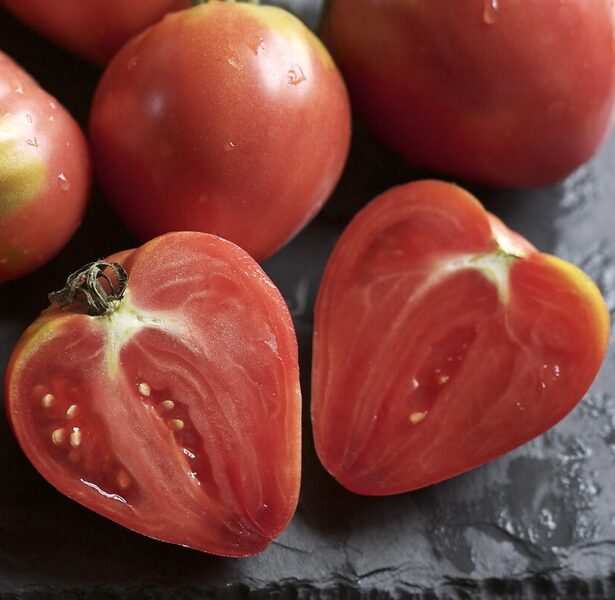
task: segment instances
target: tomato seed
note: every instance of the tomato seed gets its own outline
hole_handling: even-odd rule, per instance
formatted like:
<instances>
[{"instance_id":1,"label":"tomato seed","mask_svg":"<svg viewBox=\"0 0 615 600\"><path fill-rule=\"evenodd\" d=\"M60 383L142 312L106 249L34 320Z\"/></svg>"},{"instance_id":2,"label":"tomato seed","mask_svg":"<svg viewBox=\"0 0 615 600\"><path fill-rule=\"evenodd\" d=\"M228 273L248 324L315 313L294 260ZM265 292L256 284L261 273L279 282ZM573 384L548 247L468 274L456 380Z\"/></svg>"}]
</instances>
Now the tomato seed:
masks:
<instances>
[{"instance_id":1,"label":"tomato seed","mask_svg":"<svg viewBox=\"0 0 615 600\"><path fill-rule=\"evenodd\" d=\"M61 428L53 431L51 437L52 441L54 445L58 446L64 443L66 435L66 433L65 429Z\"/></svg>"},{"instance_id":2,"label":"tomato seed","mask_svg":"<svg viewBox=\"0 0 615 600\"><path fill-rule=\"evenodd\" d=\"M185 425L183 421L179 419L171 419L167 421L167 425L170 429L176 431L182 431Z\"/></svg>"},{"instance_id":3,"label":"tomato seed","mask_svg":"<svg viewBox=\"0 0 615 600\"><path fill-rule=\"evenodd\" d=\"M117 483L121 490L126 490L131 484L131 480L129 475L125 471L121 470L117 473L116 479Z\"/></svg>"},{"instance_id":4,"label":"tomato seed","mask_svg":"<svg viewBox=\"0 0 615 600\"><path fill-rule=\"evenodd\" d=\"M142 382L138 384L138 389L139 393L143 396L148 397L151 395L151 387L147 384L148 383Z\"/></svg>"},{"instance_id":5,"label":"tomato seed","mask_svg":"<svg viewBox=\"0 0 615 600\"><path fill-rule=\"evenodd\" d=\"M53 405L55 401L55 397L54 395L50 393L46 393L41 399L41 403L44 408L49 408Z\"/></svg>"},{"instance_id":6,"label":"tomato seed","mask_svg":"<svg viewBox=\"0 0 615 600\"><path fill-rule=\"evenodd\" d=\"M175 403L171 400L164 400L164 401L160 403L160 407L164 410L171 410L175 407Z\"/></svg>"},{"instance_id":7,"label":"tomato seed","mask_svg":"<svg viewBox=\"0 0 615 600\"><path fill-rule=\"evenodd\" d=\"M422 421L426 416L427 415L427 411L423 411L425 412L414 412L410 414L409 419L412 424L415 425Z\"/></svg>"},{"instance_id":8,"label":"tomato seed","mask_svg":"<svg viewBox=\"0 0 615 600\"><path fill-rule=\"evenodd\" d=\"M75 415L77 411L77 404L73 404L68 407L68 408L66 412L66 416L70 419L72 419Z\"/></svg>"},{"instance_id":9,"label":"tomato seed","mask_svg":"<svg viewBox=\"0 0 615 600\"><path fill-rule=\"evenodd\" d=\"M70 435L70 445L74 448L76 448L80 446L82 441L82 435L81 431L77 428L74 428Z\"/></svg>"}]
</instances>

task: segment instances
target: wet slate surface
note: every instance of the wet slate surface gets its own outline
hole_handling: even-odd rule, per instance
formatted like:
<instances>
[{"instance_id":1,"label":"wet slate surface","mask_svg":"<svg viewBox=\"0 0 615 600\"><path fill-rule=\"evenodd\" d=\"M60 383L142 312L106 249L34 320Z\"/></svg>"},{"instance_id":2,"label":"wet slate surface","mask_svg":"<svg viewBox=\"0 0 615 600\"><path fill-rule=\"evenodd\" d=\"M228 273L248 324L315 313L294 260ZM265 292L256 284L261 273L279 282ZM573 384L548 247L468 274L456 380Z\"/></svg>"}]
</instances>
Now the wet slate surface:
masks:
<instances>
[{"instance_id":1,"label":"wet slate surface","mask_svg":"<svg viewBox=\"0 0 615 600\"><path fill-rule=\"evenodd\" d=\"M600 376L579 408L550 432L482 468L421 491L388 498L362 498L346 492L329 477L319 464L312 447L308 413L312 308L321 272L337 236L351 215L371 197L392 185L430 174L411 170L357 124L351 159L337 193L320 216L300 237L264 265L291 306L300 344L303 389L305 398L303 484L298 512L288 529L262 555L242 560L223 559L152 541L123 529L66 499L39 477L20 452L4 416L0 417L0 597L7 598L200 597L208 591L222 597L262 596L352 598L361 593L375 596L413 594L423 597L593 597L615 598L615 352L612 344ZM489 208L542 249L559 255L583 267L600 284L613 316L615 304L615 136L595 160L559 185L545 190L507 191L470 187ZM67 274L84 263L136 243L106 207L97 189L82 229L58 258L30 277L0 287L0 371L4 371L9 352L20 333L45 305L46 292L60 286ZM17 58L85 124L89 100L99 72L38 38L0 10L0 48ZM313 22L317 4L296 1L293 5Z\"/></svg>"}]
</instances>

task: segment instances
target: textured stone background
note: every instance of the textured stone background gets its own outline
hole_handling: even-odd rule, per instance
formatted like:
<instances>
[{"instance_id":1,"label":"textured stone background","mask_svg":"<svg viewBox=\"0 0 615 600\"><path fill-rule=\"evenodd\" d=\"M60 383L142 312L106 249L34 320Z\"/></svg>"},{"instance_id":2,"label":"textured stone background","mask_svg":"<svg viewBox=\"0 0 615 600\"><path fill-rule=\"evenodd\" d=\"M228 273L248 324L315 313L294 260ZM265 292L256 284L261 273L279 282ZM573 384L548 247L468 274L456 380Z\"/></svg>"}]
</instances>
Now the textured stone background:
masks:
<instances>
[{"instance_id":1,"label":"textured stone background","mask_svg":"<svg viewBox=\"0 0 615 600\"><path fill-rule=\"evenodd\" d=\"M0 418L0 597L5 598L102 598L107 596L193 598L214 590L218 596L277 595L287 598L321 595L348 598L371 591L375 595L411 593L426 597L570 597L615 598L615 354L612 346L600 376L580 407L550 432L482 468L424 490L390 498L361 498L344 491L326 474L315 457L306 409L303 489L297 514L288 529L262 555L244 560L223 559L152 541L123 529L66 499L39 477L17 448L3 414ZM615 137L597 158L558 186L538 191L507 191L471 187L487 206L541 249L560 255L585 269L601 286L613 315L615 308ZM309 399L312 308L321 272L337 236L351 215L370 198L392 185L430 174L410 170L357 124L351 159L339 189L323 213L306 231L265 265L291 307L300 342L305 402ZM4 371L10 350L22 330L45 305L47 291L60 287L66 275L85 262L135 244L95 191L91 208L80 232L58 259L28 278L0 287L0 372ZM0 48L17 58L84 123L98 71L38 38L0 10ZM313 24L316 20L318 1L287 2Z\"/></svg>"}]
</instances>

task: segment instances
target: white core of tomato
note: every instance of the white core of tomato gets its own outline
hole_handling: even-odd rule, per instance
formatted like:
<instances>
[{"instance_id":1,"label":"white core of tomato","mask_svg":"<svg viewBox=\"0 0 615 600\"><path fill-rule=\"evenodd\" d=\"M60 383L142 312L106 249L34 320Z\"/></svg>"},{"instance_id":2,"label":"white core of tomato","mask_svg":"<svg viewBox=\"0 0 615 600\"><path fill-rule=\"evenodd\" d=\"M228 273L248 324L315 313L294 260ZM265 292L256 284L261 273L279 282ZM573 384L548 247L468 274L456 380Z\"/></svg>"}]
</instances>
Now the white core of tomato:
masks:
<instances>
[{"instance_id":1,"label":"white core of tomato","mask_svg":"<svg viewBox=\"0 0 615 600\"><path fill-rule=\"evenodd\" d=\"M190 330L183 321L178 320L176 312L156 311L144 311L135 307L131 300L130 292L127 290L117 309L108 315L97 317L98 322L105 327L107 332L106 357L106 363L112 376L119 372L121 348L140 331L145 328L160 330L183 339L190 339L191 335Z\"/></svg>"},{"instance_id":2,"label":"white core of tomato","mask_svg":"<svg viewBox=\"0 0 615 600\"><path fill-rule=\"evenodd\" d=\"M511 263L518 258L499 249L495 252L487 254L472 254L450 257L441 263L432 273L424 285L430 287L440 282L446 277L464 270L471 269L478 271L496 286L501 303L507 303L510 297L509 274Z\"/></svg>"}]
</instances>

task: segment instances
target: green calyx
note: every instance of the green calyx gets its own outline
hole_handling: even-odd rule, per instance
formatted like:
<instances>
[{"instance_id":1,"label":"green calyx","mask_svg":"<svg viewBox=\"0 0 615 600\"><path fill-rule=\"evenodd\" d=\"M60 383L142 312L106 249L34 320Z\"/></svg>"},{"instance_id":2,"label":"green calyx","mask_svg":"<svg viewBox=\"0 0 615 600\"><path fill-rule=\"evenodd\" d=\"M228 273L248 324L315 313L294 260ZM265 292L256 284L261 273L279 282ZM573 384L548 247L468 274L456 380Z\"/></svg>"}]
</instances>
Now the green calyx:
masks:
<instances>
[{"instance_id":1,"label":"green calyx","mask_svg":"<svg viewBox=\"0 0 615 600\"><path fill-rule=\"evenodd\" d=\"M125 269L118 263L110 263L100 260L84 266L69 276L65 286L62 290L50 293L48 297L50 302L59 306L64 310L72 310L85 313L91 316L99 316L108 315L116 309L124 295L128 279L128 275Z\"/></svg>"}]
</instances>

